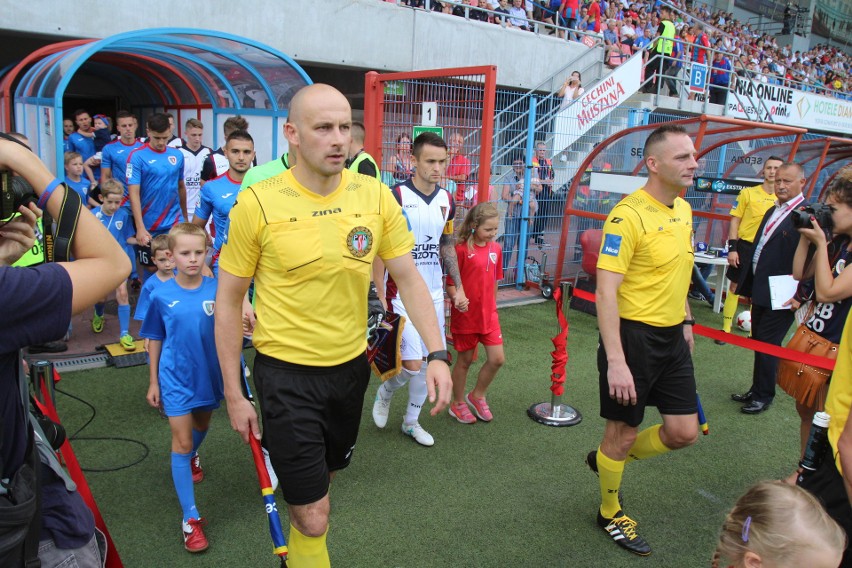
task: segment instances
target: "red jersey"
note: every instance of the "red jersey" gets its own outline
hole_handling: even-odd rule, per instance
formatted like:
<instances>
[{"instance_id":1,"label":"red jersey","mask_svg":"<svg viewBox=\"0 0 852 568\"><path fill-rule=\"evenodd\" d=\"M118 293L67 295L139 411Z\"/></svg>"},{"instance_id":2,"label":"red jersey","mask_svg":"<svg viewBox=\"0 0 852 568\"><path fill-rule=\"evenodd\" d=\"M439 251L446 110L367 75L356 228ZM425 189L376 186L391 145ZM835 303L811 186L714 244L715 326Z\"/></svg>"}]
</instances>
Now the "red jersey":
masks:
<instances>
[{"instance_id":1,"label":"red jersey","mask_svg":"<svg viewBox=\"0 0 852 568\"><path fill-rule=\"evenodd\" d=\"M601 33L601 9L600 5L597 0L593 0L588 9L588 14L589 20L594 22L592 30L596 33Z\"/></svg>"},{"instance_id":2,"label":"red jersey","mask_svg":"<svg viewBox=\"0 0 852 568\"><path fill-rule=\"evenodd\" d=\"M469 249L466 240L456 245L460 274L464 290L469 302L468 310L462 313L452 306L450 327L453 334L486 334L496 329L499 325L496 303L496 293L497 281L503 278L502 266L503 262L501 245L493 241L483 246L473 245L473 250ZM453 280L447 276L447 285L454 285Z\"/></svg>"}]
</instances>

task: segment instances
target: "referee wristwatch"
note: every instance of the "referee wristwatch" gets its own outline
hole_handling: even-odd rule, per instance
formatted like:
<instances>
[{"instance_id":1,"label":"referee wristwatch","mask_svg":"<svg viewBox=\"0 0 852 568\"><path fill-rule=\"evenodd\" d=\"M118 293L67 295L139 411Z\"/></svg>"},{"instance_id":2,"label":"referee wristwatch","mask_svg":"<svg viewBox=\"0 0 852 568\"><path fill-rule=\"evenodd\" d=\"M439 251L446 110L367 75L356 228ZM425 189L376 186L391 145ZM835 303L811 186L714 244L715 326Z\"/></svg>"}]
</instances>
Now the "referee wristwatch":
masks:
<instances>
[{"instance_id":1,"label":"referee wristwatch","mask_svg":"<svg viewBox=\"0 0 852 568\"><path fill-rule=\"evenodd\" d=\"M450 362L449 355L446 350L438 350L440 351L435 351L428 354L426 358L427 364L434 360L439 360L445 362L449 366Z\"/></svg>"},{"instance_id":2,"label":"referee wristwatch","mask_svg":"<svg viewBox=\"0 0 852 568\"><path fill-rule=\"evenodd\" d=\"M683 325L688 325L693 326L696 324L696 320L693 318L688 318L683 320Z\"/></svg>"}]
</instances>

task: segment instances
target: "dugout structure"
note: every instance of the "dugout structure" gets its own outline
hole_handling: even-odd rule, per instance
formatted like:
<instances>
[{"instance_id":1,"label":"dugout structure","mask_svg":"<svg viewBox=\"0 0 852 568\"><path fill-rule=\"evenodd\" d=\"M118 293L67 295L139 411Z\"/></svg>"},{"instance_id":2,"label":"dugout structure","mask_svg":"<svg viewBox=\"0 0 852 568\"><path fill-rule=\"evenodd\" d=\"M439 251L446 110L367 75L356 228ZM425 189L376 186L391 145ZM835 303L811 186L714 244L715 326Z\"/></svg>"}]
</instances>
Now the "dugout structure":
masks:
<instances>
[{"instance_id":1,"label":"dugout structure","mask_svg":"<svg viewBox=\"0 0 852 568\"><path fill-rule=\"evenodd\" d=\"M424 128L440 133L446 141L451 134L461 134L464 140L464 155L470 161L471 171L462 189L476 193L477 201L488 201L496 92L496 67L492 66L471 67L382 74L370 72L365 75L365 98L364 121L366 130L365 149L375 158L383 173L383 182L394 186L392 159L396 152L396 140L402 134L407 134L413 142L416 128ZM447 180L446 187L455 196L457 188L455 182ZM463 208L459 208L458 215L463 215Z\"/></svg>"},{"instance_id":2,"label":"dugout structure","mask_svg":"<svg viewBox=\"0 0 852 568\"><path fill-rule=\"evenodd\" d=\"M733 181L747 186L760 184L763 161L771 155L802 164L807 180L805 196L816 200L852 155L852 140L811 134L800 128L715 116L701 115L695 117L640 125L625 129L601 141L580 164L577 175L571 180L565 201L555 274L557 282L575 278L579 270L579 238L583 231L601 228L609 210L624 196L641 187L647 175L642 154L645 141L652 131L663 124L679 124L691 135L698 151L699 169L696 176L705 180L686 189L681 195L692 207L697 241L703 241L712 246L723 246L726 238L730 213L738 192L725 190Z\"/></svg>"},{"instance_id":3,"label":"dugout structure","mask_svg":"<svg viewBox=\"0 0 852 568\"><path fill-rule=\"evenodd\" d=\"M231 116L241 113L250 121L259 161L269 160L286 150L286 142L281 134L289 103L296 91L312 81L294 60L277 50L253 40L218 31L186 28L161 28L127 32L99 40L83 39L52 44L35 51L6 73L0 82L0 127L3 131L16 130L28 136L33 149L54 172L61 173L63 165L63 140L62 119L75 109L65 108L64 100L68 95L93 96L103 93L116 97L122 107L138 115L143 133L146 116L158 111L173 112L179 132L187 118L198 118L205 123L204 143L215 148L221 145L222 123Z\"/></svg>"}]
</instances>

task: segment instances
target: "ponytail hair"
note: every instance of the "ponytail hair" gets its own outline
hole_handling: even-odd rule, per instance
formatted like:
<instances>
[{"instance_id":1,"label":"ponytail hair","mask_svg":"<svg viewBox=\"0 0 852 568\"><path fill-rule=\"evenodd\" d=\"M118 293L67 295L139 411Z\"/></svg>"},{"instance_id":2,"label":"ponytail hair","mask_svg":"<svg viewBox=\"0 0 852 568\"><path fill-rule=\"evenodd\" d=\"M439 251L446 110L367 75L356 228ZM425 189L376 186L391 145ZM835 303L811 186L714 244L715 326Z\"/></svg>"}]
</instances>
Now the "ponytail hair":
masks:
<instances>
[{"instance_id":1,"label":"ponytail hair","mask_svg":"<svg viewBox=\"0 0 852 568\"><path fill-rule=\"evenodd\" d=\"M737 566L743 566L746 553L751 552L758 555L765 564L782 568L806 565L807 555L813 551L833 549L841 554L846 545L846 534L826 512L817 499L804 489L778 481L764 481L753 486L741 496L724 521L718 543L711 562L712 568L718 568L723 558Z\"/></svg>"},{"instance_id":2,"label":"ponytail hair","mask_svg":"<svg viewBox=\"0 0 852 568\"><path fill-rule=\"evenodd\" d=\"M474 241L473 236L477 227L487 219L499 217L497 206L490 202L484 202L476 205L470 209L458 230L457 240L465 240L469 250L473 250L473 245Z\"/></svg>"}]
</instances>

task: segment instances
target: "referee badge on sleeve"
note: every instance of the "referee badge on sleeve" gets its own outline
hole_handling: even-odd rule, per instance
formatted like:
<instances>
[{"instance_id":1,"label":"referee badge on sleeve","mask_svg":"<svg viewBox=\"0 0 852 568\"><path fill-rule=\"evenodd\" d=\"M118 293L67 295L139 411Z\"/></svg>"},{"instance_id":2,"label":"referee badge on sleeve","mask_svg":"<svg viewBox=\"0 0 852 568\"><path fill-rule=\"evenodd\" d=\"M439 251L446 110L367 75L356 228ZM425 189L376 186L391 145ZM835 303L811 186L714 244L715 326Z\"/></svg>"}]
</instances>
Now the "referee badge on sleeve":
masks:
<instances>
[{"instance_id":1,"label":"referee badge on sleeve","mask_svg":"<svg viewBox=\"0 0 852 568\"><path fill-rule=\"evenodd\" d=\"M620 251L620 247L622 239L622 236L613 234L605 234L604 242L601 253L612 256L618 256Z\"/></svg>"}]
</instances>

